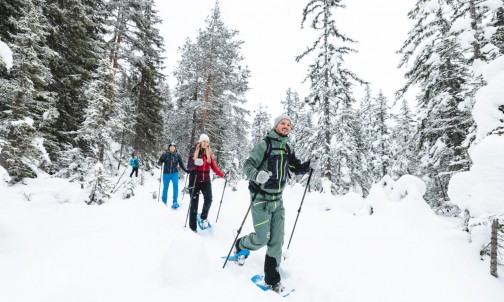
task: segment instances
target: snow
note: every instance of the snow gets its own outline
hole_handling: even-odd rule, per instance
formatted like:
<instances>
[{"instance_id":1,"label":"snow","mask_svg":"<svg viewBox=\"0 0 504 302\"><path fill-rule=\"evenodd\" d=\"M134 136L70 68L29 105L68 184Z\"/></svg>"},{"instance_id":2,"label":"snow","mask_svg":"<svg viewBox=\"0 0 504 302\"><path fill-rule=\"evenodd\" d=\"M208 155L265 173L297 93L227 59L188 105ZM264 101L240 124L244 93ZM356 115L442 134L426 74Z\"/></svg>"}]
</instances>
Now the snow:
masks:
<instances>
[{"instance_id":1,"label":"snow","mask_svg":"<svg viewBox=\"0 0 504 302\"><path fill-rule=\"evenodd\" d=\"M157 192L159 182L145 171L145 186L138 185L134 197L124 200L116 196L100 206L85 204L86 191L80 189L79 184L56 178L26 179L23 184L7 187L1 184L0 217L0 301L108 301L280 301L276 294L259 290L249 279L255 274L262 273L265 249L253 252L242 267L229 262L224 270L222 256L227 254L248 207L250 198L245 180L240 182L235 193L227 187L223 200L218 223L213 223L213 228L196 234L184 227L189 196L180 197L181 208L173 210L152 198L152 192ZM479 252L483 239L470 243L465 232L460 231L458 219L436 216L421 197L425 191L417 178L405 176L397 181L373 186L370 195L365 199L354 193L339 197L317 192L307 192L286 260L282 261L281 272L284 284L295 287L296 291L287 298L291 301L400 302L430 301L485 302L502 301L504 282L489 275L489 259L480 260ZM301 185L287 186L284 195L286 214L285 249L305 190ZM213 183L214 200L209 216L214 221L225 181L217 178ZM372 215L355 215L356 211L371 204L374 211ZM400 202L389 200L390 188L407 194L400 194ZM241 234L252 232L252 219L248 216ZM0 169L0 178L6 175Z\"/></svg>"},{"instance_id":2,"label":"snow","mask_svg":"<svg viewBox=\"0 0 504 302\"><path fill-rule=\"evenodd\" d=\"M482 3L481 6L487 7L491 10L493 11L497 11L499 8L504 7L504 4L502 0L487 0Z\"/></svg>"},{"instance_id":3,"label":"snow","mask_svg":"<svg viewBox=\"0 0 504 302\"><path fill-rule=\"evenodd\" d=\"M428 14L432 13L436 11L440 8L440 6L437 0L431 0L433 1L429 1L424 4L423 7L424 14Z\"/></svg>"},{"instance_id":4,"label":"snow","mask_svg":"<svg viewBox=\"0 0 504 302\"><path fill-rule=\"evenodd\" d=\"M469 171L456 174L451 178L448 190L448 194L452 202L456 204L461 208L469 211L472 217L481 218L504 214L504 201L502 197L504 193L504 157L504 136L495 132L504 130L504 113L498 107L504 108L504 85L504 56L500 56L488 64L477 64L477 71L481 72L487 84L479 89L476 94L476 101L472 113L477 126L476 140L468 151L473 163Z\"/></svg>"},{"instance_id":5,"label":"snow","mask_svg":"<svg viewBox=\"0 0 504 302\"><path fill-rule=\"evenodd\" d=\"M39 153L44 161L48 163L51 163L51 160L49 155L46 149L43 144L44 142L44 138L38 137L36 138L34 138L32 144L39 152Z\"/></svg>"},{"instance_id":6,"label":"snow","mask_svg":"<svg viewBox=\"0 0 504 302\"><path fill-rule=\"evenodd\" d=\"M492 37L497 31L497 27L492 26L488 26L484 28L483 29L483 36L485 40L490 41Z\"/></svg>"},{"instance_id":7,"label":"snow","mask_svg":"<svg viewBox=\"0 0 504 302\"><path fill-rule=\"evenodd\" d=\"M477 125L477 135L478 139L481 139L497 128L504 127L504 114L502 111L498 110L499 106L504 106L504 98L501 97L504 95L504 73L504 56L501 56L482 68L484 78L488 83L477 91L476 96L476 102L474 106L473 113L474 118Z\"/></svg>"},{"instance_id":8,"label":"snow","mask_svg":"<svg viewBox=\"0 0 504 302\"><path fill-rule=\"evenodd\" d=\"M455 33L453 32L458 32L468 30L472 29L471 28L471 21L470 19L458 18L452 24L451 29L450 27L450 32Z\"/></svg>"},{"instance_id":9,"label":"snow","mask_svg":"<svg viewBox=\"0 0 504 302\"><path fill-rule=\"evenodd\" d=\"M32 118L28 117L24 117L22 120L12 121L11 124L15 126L19 126L23 124L27 124L29 126L33 127L34 125L34 120Z\"/></svg>"},{"instance_id":10,"label":"snow","mask_svg":"<svg viewBox=\"0 0 504 302\"><path fill-rule=\"evenodd\" d=\"M504 159L501 154L504 154L504 136L492 135L485 138L479 143L470 149L470 154L473 164L469 171L456 174L451 178L448 190L448 194L451 200L461 208L466 209L475 217L487 216L493 214L499 215L504 214L504 201L502 198L504 195Z\"/></svg>"},{"instance_id":11,"label":"snow","mask_svg":"<svg viewBox=\"0 0 504 302\"><path fill-rule=\"evenodd\" d=\"M460 44L460 46L464 49L469 49L472 47L472 43L476 40L474 36L474 32L469 30L463 32L458 35L458 40Z\"/></svg>"},{"instance_id":12,"label":"snow","mask_svg":"<svg viewBox=\"0 0 504 302\"><path fill-rule=\"evenodd\" d=\"M12 68L13 64L13 58L11 49L9 48L7 44L0 40L0 60L4 62L6 66L7 70L9 70Z\"/></svg>"}]
</instances>

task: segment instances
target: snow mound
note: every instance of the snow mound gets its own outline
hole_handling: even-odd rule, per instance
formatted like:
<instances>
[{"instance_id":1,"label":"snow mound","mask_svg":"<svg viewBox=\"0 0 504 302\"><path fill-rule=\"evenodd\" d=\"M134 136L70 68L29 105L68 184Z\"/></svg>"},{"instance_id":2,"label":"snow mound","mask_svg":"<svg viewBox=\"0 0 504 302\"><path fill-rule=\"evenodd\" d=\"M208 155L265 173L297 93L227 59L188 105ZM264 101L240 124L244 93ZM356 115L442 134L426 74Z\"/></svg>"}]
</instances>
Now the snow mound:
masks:
<instances>
[{"instance_id":1,"label":"snow mound","mask_svg":"<svg viewBox=\"0 0 504 302\"><path fill-rule=\"evenodd\" d=\"M462 209L467 209L474 217L491 214L500 214L504 213L504 202L502 198L504 195L504 159L501 154L504 154L504 137L496 135L492 135L485 138L478 144L474 146L470 149L470 154L473 161L473 165L469 171L456 174L451 178L448 190L448 194L453 203L457 204Z\"/></svg>"}]
</instances>

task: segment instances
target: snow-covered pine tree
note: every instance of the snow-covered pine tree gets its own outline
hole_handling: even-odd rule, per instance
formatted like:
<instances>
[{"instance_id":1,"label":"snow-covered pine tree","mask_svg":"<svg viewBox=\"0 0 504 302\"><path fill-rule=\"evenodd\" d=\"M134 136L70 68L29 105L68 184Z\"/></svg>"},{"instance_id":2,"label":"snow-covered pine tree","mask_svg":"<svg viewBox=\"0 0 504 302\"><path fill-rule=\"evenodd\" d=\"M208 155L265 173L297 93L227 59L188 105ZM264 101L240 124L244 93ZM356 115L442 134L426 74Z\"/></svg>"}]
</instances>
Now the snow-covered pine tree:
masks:
<instances>
[{"instance_id":1,"label":"snow-covered pine tree","mask_svg":"<svg viewBox=\"0 0 504 302\"><path fill-rule=\"evenodd\" d=\"M51 27L47 37L48 46L58 54L51 59L50 67L53 75L53 79L50 84L49 89L56 94L56 107L59 114L56 122L50 131L52 137L44 143L54 163L54 168L66 174L65 169L87 156L88 146L84 145L85 142L75 139L84 119L84 111L88 104L88 100L84 92L86 83L91 79L92 73L96 70L98 63L105 53L105 43L103 38L106 14L103 0L87 0L73 1L45 0L46 4L42 7ZM76 147L82 154L76 158Z\"/></svg>"},{"instance_id":2,"label":"snow-covered pine tree","mask_svg":"<svg viewBox=\"0 0 504 302\"><path fill-rule=\"evenodd\" d=\"M415 158L414 149L415 143L412 141L415 133L416 125L406 99L404 97L401 102L399 112L395 117L395 125L392 130L392 138L390 150L391 156L390 176L396 179L406 174L410 174L414 175L417 169L417 163Z\"/></svg>"},{"instance_id":3,"label":"snow-covered pine tree","mask_svg":"<svg viewBox=\"0 0 504 302\"><path fill-rule=\"evenodd\" d=\"M101 200L107 197L110 190L108 177L112 172L112 165L104 165L105 161L105 153L110 150L110 146L114 132L117 127L117 120L113 118L114 112L117 106L115 100L116 94L116 87L114 81L114 71L108 58L103 58L91 80L87 85L85 91L88 101L88 106L85 110L85 119L78 134L78 138L86 142L90 147L93 154L91 162L96 162L99 167L95 166L95 177L87 180L87 182L95 187L100 192ZM95 202L92 195L89 202ZM96 193L92 190L91 195Z\"/></svg>"},{"instance_id":4,"label":"snow-covered pine tree","mask_svg":"<svg viewBox=\"0 0 504 302\"><path fill-rule=\"evenodd\" d=\"M271 131L272 127L271 122L271 115L267 111L268 107L263 107L262 104L259 104L254 112L254 119L252 123L252 138L251 143L253 147L268 135L267 134Z\"/></svg>"},{"instance_id":5,"label":"snow-covered pine tree","mask_svg":"<svg viewBox=\"0 0 504 302\"><path fill-rule=\"evenodd\" d=\"M202 94L203 78L201 77L203 64L199 61L201 57L198 46L187 37L185 44L179 50L181 58L176 67L174 73L177 83L174 91L176 108L174 113L170 115L170 123L168 127L171 133L171 137L176 140L181 148L185 148L186 152L182 154L188 154L190 149L193 145L197 138L196 128L200 125L200 117L198 113L202 104L199 100L203 98Z\"/></svg>"},{"instance_id":6,"label":"snow-covered pine tree","mask_svg":"<svg viewBox=\"0 0 504 302\"><path fill-rule=\"evenodd\" d=\"M294 91L290 88L287 89L285 99L281 101L284 110L288 116L292 119L294 123L297 118L297 113L299 110L300 104L301 104L300 100L299 95L296 91Z\"/></svg>"},{"instance_id":7,"label":"snow-covered pine tree","mask_svg":"<svg viewBox=\"0 0 504 302\"><path fill-rule=\"evenodd\" d=\"M161 115L163 107L163 98L160 91L160 85L164 79L164 75L161 73L162 65L163 40L156 26L162 22L154 8L154 0L144 0L140 7L140 14L134 19L137 29L133 34L134 43L139 53L132 63L132 66L135 70L133 78L138 80L133 88L133 95L135 95L137 120L134 127L135 131L133 142L136 150L142 152L143 161L147 163L150 161L157 162L158 153L164 144L162 135L163 127L163 119Z\"/></svg>"},{"instance_id":8,"label":"snow-covered pine tree","mask_svg":"<svg viewBox=\"0 0 504 302\"><path fill-rule=\"evenodd\" d=\"M292 119L293 127L290 135L289 136L289 140L292 147L296 148L296 142L298 138L297 132L302 129L296 126L298 122L298 115L302 112L306 113L306 110L304 109L305 103L300 100L298 92L288 88L285 99L281 101L283 108L284 112Z\"/></svg>"},{"instance_id":9,"label":"snow-covered pine tree","mask_svg":"<svg viewBox=\"0 0 504 302\"><path fill-rule=\"evenodd\" d=\"M4 0L0 2L0 39L6 43L12 42L12 36L16 34L17 30L15 24L16 23L11 22L11 16L14 20L18 20L21 18L24 11L23 6L26 6L26 1L14 0Z\"/></svg>"},{"instance_id":10,"label":"snow-covered pine tree","mask_svg":"<svg viewBox=\"0 0 504 302\"><path fill-rule=\"evenodd\" d=\"M294 123L294 127L289 138L290 143L295 151L296 157L303 161L310 159L312 155L311 144L314 138L315 132L312 118L313 112L308 104L300 101L297 107L296 120L292 122ZM292 179L290 183L300 182L298 183L306 184L307 179L307 175L298 175L291 174ZM313 188L320 189L321 187L321 178L313 175L309 185Z\"/></svg>"},{"instance_id":11,"label":"snow-covered pine tree","mask_svg":"<svg viewBox=\"0 0 504 302\"><path fill-rule=\"evenodd\" d=\"M109 148L116 126L115 122L112 118L117 105L115 99L117 93L114 81L114 71L110 63L107 59L102 59L91 81L86 85L85 92L88 97L88 106L85 110L85 118L79 133L78 137L88 143L92 149L96 160L103 163L105 159L105 153Z\"/></svg>"},{"instance_id":12,"label":"snow-covered pine tree","mask_svg":"<svg viewBox=\"0 0 504 302\"><path fill-rule=\"evenodd\" d=\"M206 29L200 32L197 43L203 57L201 61L204 65L202 77L205 82L203 97L201 131L209 134L214 140L213 146L216 151L216 157L220 157L219 152L225 144L236 144L236 141L225 135L229 126L239 124L235 119L241 120L246 111L239 106L245 102L244 94L248 89L249 69L242 66L243 57L241 53L241 45L243 41L235 39L239 32L228 28L221 19L219 4L216 0L215 6L206 21ZM225 168L232 163L220 162L221 166ZM245 140L247 136L242 136L237 139ZM227 111L231 115L223 115Z\"/></svg>"},{"instance_id":13,"label":"snow-covered pine tree","mask_svg":"<svg viewBox=\"0 0 504 302\"><path fill-rule=\"evenodd\" d=\"M385 175L389 174L389 170L391 165L390 159L391 134L387 123L390 123L390 107L387 99L381 90L375 100L375 106L372 106L377 110L373 110L371 114L372 125L372 129L376 136L374 141L370 141L371 158L370 156L371 169L374 169L374 174L378 175L379 179L377 181L381 180Z\"/></svg>"},{"instance_id":14,"label":"snow-covered pine tree","mask_svg":"<svg viewBox=\"0 0 504 302\"><path fill-rule=\"evenodd\" d=\"M237 183L243 177L242 167L242 163L248 158L249 152L247 152L248 132L242 129L249 129L250 127L249 123L245 120L245 113L241 110L238 112L224 112L224 114L229 114L237 117L229 121L233 124L226 125L228 126L222 129L222 133L226 139L227 143L223 144L216 156L220 166L227 175L228 179L228 184L235 192ZM226 107L231 111L234 107Z\"/></svg>"},{"instance_id":15,"label":"snow-covered pine tree","mask_svg":"<svg viewBox=\"0 0 504 302\"><path fill-rule=\"evenodd\" d=\"M496 30L494 35L492 35L491 39L491 43L495 45L499 50L499 54L504 54L504 9L503 7L499 7L496 11L492 21L491 24Z\"/></svg>"},{"instance_id":16,"label":"snow-covered pine tree","mask_svg":"<svg viewBox=\"0 0 504 302\"><path fill-rule=\"evenodd\" d=\"M240 52L242 41L236 40L237 31L228 29L221 19L220 9L217 1L206 21L206 26L204 30L200 30L195 43L187 42L183 49L183 55L189 56L182 59L176 73L177 77L176 97L179 108L186 111L185 118L190 120L192 141L196 140L198 135L204 132L208 134L212 141L212 147L217 158L224 158L221 153L225 149L224 145L237 145L237 139L246 141L246 135L236 137L228 135L231 125L240 125L247 111L239 105L245 102L244 94L248 89L248 81L249 73L248 68L241 66L243 58ZM220 166L225 169L232 165L232 162L221 161ZM181 66L188 66L187 70L182 70Z\"/></svg>"},{"instance_id":17,"label":"snow-covered pine tree","mask_svg":"<svg viewBox=\"0 0 504 302\"><path fill-rule=\"evenodd\" d=\"M314 106L319 125L311 139L309 149L313 151L311 157L317 156L321 157L322 172L314 177L326 177L333 185L331 192L341 194L363 186L357 183L360 172L361 152L357 146L357 140L354 126L356 125L356 112L351 108L355 102L351 87L356 83L364 83L354 73L344 67L344 55L355 51L349 44L355 42L337 29L333 14L333 10L345 7L340 0L313 0L308 3L303 12L302 26L312 15L311 27L320 33L313 44L306 51L296 58L298 62L311 53L316 61L310 65L306 79L310 79L311 87L307 100Z\"/></svg>"},{"instance_id":18,"label":"snow-covered pine tree","mask_svg":"<svg viewBox=\"0 0 504 302\"><path fill-rule=\"evenodd\" d=\"M0 160L0 164L7 170L13 181L19 181L25 177L36 177L35 168L50 165L50 160L42 144L46 136L45 129L55 120L57 113L54 107L54 95L46 90L52 78L48 60L55 54L46 44L46 38L48 30L47 21L42 13L41 7L44 2L43 0L24 0L19 8L21 17L16 20L11 16L9 20L15 30L9 41L9 46L13 53L13 67L8 78L0 78L0 136L4 138Z\"/></svg>"},{"instance_id":19,"label":"snow-covered pine tree","mask_svg":"<svg viewBox=\"0 0 504 302\"><path fill-rule=\"evenodd\" d=\"M154 0L113 0L108 2L107 11L109 11L108 26L112 38L109 42L110 59L115 69L123 71L115 76L126 77L126 80L121 79L117 82L126 83L131 90L123 91L125 98L131 100L133 106L131 114L135 116L131 124L122 126L134 129L130 136L125 131L125 143L132 145L134 149L141 152L144 160L147 164L151 161L157 161L158 153L163 146L162 137L163 126L162 111L162 98L160 94L160 83L165 79L161 72L162 66L162 60L161 53L163 49L163 40L156 26L161 23L154 6Z\"/></svg>"},{"instance_id":20,"label":"snow-covered pine tree","mask_svg":"<svg viewBox=\"0 0 504 302\"><path fill-rule=\"evenodd\" d=\"M160 82L160 92L162 97L163 111L162 115L163 119L163 132L161 141L164 148L168 145L168 143L172 142L178 143L176 140L172 139L171 132L169 127L170 121L173 117L174 111L174 105L172 101L171 91L169 85L166 81Z\"/></svg>"},{"instance_id":21,"label":"snow-covered pine tree","mask_svg":"<svg viewBox=\"0 0 504 302\"><path fill-rule=\"evenodd\" d=\"M376 105L371 95L371 89L369 85L366 85L365 94L360 103L360 107L358 113L361 124L361 130L362 140L364 144L364 148L363 150L365 159L362 163L362 170L366 177L366 190L369 190L373 183L377 183L381 178L377 170L372 168L372 163L374 155L373 153L372 142L377 141L378 135L374 127L375 125L374 114L377 110Z\"/></svg>"},{"instance_id":22,"label":"snow-covered pine tree","mask_svg":"<svg viewBox=\"0 0 504 302\"><path fill-rule=\"evenodd\" d=\"M500 52L498 47L492 43L492 39L499 30L499 27L502 35L502 11L504 8L504 1L485 1L479 0L449 1L444 0L450 5L453 10L453 14L451 17L451 22L457 25L457 34L461 36L463 41L471 41L471 45L466 45L470 54L469 59L469 63L475 62L479 65L478 61L487 62L497 56ZM466 20L470 20L470 26L459 26L463 24L467 24ZM501 21L500 26L498 21L500 17ZM472 36L472 40L467 38Z\"/></svg>"},{"instance_id":23,"label":"snow-covered pine tree","mask_svg":"<svg viewBox=\"0 0 504 302\"><path fill-rule=\"evenodd\" d=\"M409 60L414 58L414 62L406 74L407 81L403 88L399 90L396 96L401 99L405 92L413 85L418 85L420 90L417 96L419 115L418 131L414 140L417 144L416 152L420 161L419 170L416 174L423 178L427 185L427 200L433 207L441 207L444 203L444 194L447 188L448 180L453 173L466 170L469 166L467 153L463 144L469 130L474 123L470 115L472 104L471 86L472 80L466 61L456 35L452 34L450 21L449 8L443 1L433 7L429 1L419 0L413 10L409 12L409 18L416 20L415 25L399 52L403 56L400 63L400 67L406 66Z\"/></svg>"},{"instance_id":24,"label":"snow-covered pine tree","mask_svg":"<svg viewBox=\"0 0 504 302\"><path fill-rule=\"evenodd\" d=\"M85 201L88 205L93 204L97 204L99 205L105 203L106 199L110 198L110 190L112 187L110 180L107 176L103 164L97 161L94 167L94 171L90 174L93 177L88 178L88 184L91 189L90 192L89 198Z\"/></svg>"}]
</instances>

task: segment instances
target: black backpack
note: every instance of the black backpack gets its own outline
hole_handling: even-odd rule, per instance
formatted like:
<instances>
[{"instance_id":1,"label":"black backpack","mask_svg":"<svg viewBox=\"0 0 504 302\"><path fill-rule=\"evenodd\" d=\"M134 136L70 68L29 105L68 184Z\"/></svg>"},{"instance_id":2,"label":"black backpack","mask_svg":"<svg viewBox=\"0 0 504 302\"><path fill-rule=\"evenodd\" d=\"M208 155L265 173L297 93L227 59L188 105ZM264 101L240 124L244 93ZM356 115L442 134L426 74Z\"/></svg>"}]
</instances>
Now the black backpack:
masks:
<instances>
[{"instance_id":1,"label":"black backpack","mask_svg":"<svg viewBox=\"0 0 504 302\"><path fill-rule=\"evenodd\" d=\"M264 153L263 158L261 162L258 166L258 168L262 166L264 162L266 162L271 154L272 150L282 150L287 152L287 157L291 156L291 151L289 145L287 144L285 145L285 149L281 148L272 148L272 145L271 138L267 136L263 139L266 141L266 149ZM280 194L282 193L268 193L261 190L260 185L251 180L250 179L248 188L250 192L255 193L264 193L276 195ZM286 171L289 173L288 176L290 179L290 172Z\"/></svg>"}]
</instances>

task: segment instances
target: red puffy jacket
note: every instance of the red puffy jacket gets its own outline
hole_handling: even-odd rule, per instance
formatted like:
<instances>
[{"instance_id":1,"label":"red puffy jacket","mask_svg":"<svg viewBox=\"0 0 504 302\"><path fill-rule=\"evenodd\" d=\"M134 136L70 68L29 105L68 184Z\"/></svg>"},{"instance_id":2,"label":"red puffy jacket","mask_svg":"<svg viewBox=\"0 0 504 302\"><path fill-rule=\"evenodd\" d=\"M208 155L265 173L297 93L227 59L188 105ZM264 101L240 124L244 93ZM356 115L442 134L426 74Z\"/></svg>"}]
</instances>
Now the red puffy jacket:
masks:
<instances>
[{"instance_id":1,"label":"red puffy jacket","mask_svg":"<svg viewBox=\"0 0 504 302\"><path fill-rule=\"evenodd\" d=\"M214 157L212 153L212 158L210 163L208 164L205 149L200 148L198 158L200 158L204 161L202 166L196 166L194 163L194 153L196 149L194 146L190 151L187 167L187 169L196 175L196 182L205 182L211 180L210 175L210 167L214 172L216 174L223 179L224 174L217 166Z\"/></svg>"}]
</instances>

